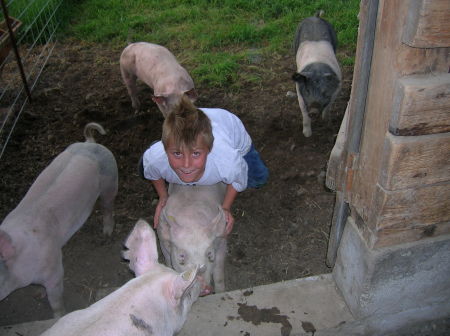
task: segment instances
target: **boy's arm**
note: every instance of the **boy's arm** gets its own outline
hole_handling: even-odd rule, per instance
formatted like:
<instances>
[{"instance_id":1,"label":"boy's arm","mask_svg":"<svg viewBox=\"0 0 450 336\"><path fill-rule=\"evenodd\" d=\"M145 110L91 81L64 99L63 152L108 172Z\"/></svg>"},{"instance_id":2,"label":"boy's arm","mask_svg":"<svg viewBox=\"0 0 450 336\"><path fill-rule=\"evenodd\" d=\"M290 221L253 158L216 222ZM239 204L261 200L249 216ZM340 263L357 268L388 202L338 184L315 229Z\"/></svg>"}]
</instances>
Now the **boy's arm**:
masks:
<instances>
[{"instance_id":1,"label":"boy's arm","mask_svg":"<svg viewBox=\"0 0 450 336\"><path fill-rule=\"evenodd\" d=\"M222 206L223 209L225 213L226 221L227 225L226 226L226 233L224 234L228 235L232 230L234 223L234 218L232 215L231 211L231 207L238 193L231 184L227 184L226 192Z\"/></svg>"},{"instance_id":2,"label":"boy's arm","mask_svg":"<svg viewBox=\"0 0 450 336\"><path fill-rule=\"evenodd\" d=\"M154 228L156 229L159 223L159 219L161 211L166 204L168 196L167 190L166 187L165 180L161 178L161 179L151 181L154 187L158 194L159 198L159 200L157 206L155 210L154 221Z\"/></svg>"}]
</instances>

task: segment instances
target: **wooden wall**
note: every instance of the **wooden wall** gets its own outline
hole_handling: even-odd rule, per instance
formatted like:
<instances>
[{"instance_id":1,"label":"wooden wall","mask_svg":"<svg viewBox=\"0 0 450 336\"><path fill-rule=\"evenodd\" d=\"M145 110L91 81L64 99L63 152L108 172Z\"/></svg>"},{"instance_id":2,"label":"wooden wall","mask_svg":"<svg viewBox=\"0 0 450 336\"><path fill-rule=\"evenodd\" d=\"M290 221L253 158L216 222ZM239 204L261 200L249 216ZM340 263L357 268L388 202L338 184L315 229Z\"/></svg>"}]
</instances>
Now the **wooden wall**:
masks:
<instances>
[{"instance_id":1,"label":"wooden wall","mask_svg":"<svg viewBox=\"0 0 450 336\"><path fill-rule=\"evenodd\" d=\"M379 4L371 71L366 99L365 116L360 151L355 164L350 188L346 196L353 213L363 223L362 232L369 246L375 248L419 240L427 237L450 233L450 29L450 0L380 0Z\"/></svg>"}]
</instances>

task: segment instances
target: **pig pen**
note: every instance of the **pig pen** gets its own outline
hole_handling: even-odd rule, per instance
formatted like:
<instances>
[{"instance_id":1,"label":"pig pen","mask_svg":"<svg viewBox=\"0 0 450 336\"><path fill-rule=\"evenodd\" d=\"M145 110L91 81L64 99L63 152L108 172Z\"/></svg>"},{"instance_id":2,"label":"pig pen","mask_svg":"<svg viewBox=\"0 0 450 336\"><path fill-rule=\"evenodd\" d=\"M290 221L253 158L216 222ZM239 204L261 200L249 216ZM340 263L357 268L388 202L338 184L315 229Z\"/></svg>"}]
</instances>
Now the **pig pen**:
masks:
<instances>
[{"instance_id":1,"label":"pig pen","mask_svg":"<svg viewBox=\"0 0 450 336\"><path fill-rule=\"evenodd\" d=\"M98 290L119 286L133 277L120 255L123 242L138 219L143 218L151 222L157 197L149 182L141 179L136 170L139 157L151 142L160 138L163 116L150 98L151 90L140 82L139 89L143 110L136 115L131 106L131 102L120 76L119 63L120 49L112 50L101 46L69 41L57 45L34 91L32 104L28 104L17 125L0 163L0 221L4 218L19 202L37 176L55 156L73 142L83 141L83 128L89 122L99 122L107 131L107 136L96 135L97 142L107 146L115 155L119 169L119 190L115 208L116 227L111 238L102 235L101 213L97 207L82 229L63 248L65 303L68 311L85 307L94 301ZM324 180L326 164L349 98L352 73L352 67L343 67L343 87L330 112L331 123L314 120L312 124L313 134L309 139L302 136L301 115L297 99L286 96L287 91L296 91L291 76L295 69L295 57L289 50L286 55L269 58L250 58L242 70L248 74L261 77L261 84L243 83L239 90L196 84L199 95L198 107L223 107L241 118L270 171L269 184L258 190L248 190L240 194L234 204L233 212L236 222L228 241L229 245L225 269L226 291L332 272L325 264L330 223L335 195L324 187ZM0 325L52 318L51 309L39 286L30 286L16 291L0 303ZM338 55L346 52L338 50Z\"/></svg>"}]
</instances>

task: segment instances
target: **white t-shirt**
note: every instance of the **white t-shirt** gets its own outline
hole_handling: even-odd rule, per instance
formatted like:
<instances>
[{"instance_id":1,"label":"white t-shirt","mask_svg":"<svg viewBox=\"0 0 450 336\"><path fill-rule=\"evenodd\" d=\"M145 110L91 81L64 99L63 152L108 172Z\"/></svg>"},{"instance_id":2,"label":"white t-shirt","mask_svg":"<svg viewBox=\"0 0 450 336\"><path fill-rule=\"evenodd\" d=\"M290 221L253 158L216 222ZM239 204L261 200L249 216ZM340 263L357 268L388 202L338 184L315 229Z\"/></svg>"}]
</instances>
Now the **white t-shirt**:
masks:
<instances>
[{"instance_id":1,"label":"white t-shirt","mask_svg":"<svg viewBox=\"0 0 450 336\"><path fill-rule=\"evenodd\" d=\"M169 164L168 158L161 141L159 141L148 148L143 155L143 159L144 177L150 180L157 180L162 178L170 183L183 184L210 185L222 182L232 185L236 191L240 192L246 189L248 176L247 173L248 169L247 164L243 157L249 150L252 142L250 137L240 119L233 114L223 109L213 108L200 108L210 118L214 140L213 147L207 157L205 170L201 178L197 181L193 183L184 183L172 169Z\"/></svg>"}]
</instances>

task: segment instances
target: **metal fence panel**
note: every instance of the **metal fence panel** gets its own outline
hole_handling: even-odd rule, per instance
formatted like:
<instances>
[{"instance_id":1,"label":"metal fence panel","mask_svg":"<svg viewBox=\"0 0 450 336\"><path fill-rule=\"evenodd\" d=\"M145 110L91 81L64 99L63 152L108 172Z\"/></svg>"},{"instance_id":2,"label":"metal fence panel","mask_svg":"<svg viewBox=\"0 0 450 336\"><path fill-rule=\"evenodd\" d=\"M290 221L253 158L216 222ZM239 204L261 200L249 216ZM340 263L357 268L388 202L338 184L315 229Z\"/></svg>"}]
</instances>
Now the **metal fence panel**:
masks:
<instances>
[{"instance_id":1,"label":"metal fence panel","mask_svg":"<svg viewBox=\"0 0 450 336\"><path fill-rule=\"evenodd\" d=\"M55 34L60 23L59 18L57 14L63 0L0 0L2 7L2 20L0 24L0 159L19 119L27 103L32 102L32 92L55 46ZM7 15L9 19L9 25L6 19Z\"/></svg>"}]
</instances>

